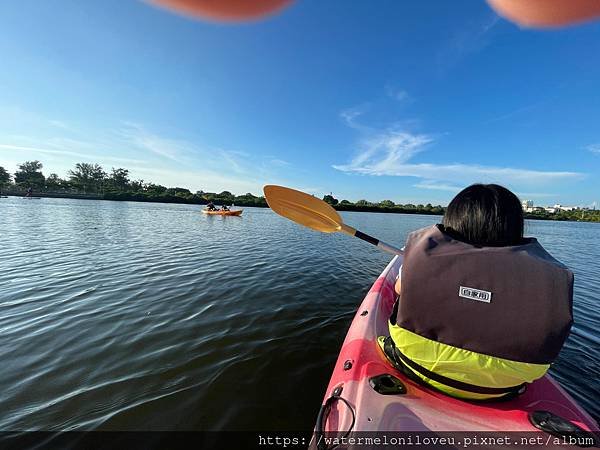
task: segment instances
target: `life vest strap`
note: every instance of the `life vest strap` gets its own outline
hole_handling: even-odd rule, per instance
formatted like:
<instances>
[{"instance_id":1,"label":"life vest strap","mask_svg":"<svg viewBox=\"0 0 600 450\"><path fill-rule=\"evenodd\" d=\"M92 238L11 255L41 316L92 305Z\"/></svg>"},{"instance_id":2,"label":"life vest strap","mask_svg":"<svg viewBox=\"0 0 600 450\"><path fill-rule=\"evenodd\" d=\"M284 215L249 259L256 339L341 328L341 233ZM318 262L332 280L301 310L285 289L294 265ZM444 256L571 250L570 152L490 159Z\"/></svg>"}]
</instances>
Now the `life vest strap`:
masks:
<instances>
[{"instance_id":1,"label":"life vest strap","mask_svg":"<svg viewBox=\"0 0 600 450\"><path fill-rule=\"evenodd\" d=\"M452 388L472 393L488 395L505 395L515 396L523 392L526 386L525 382L517 386L498 388L487 387L475 385L452 379L434 372L420 365L406 356L397 348L392 339L388 336L385 343L386 348L386 353L391 354L394 358L396 363L401 366L406 366L423 376L437 382ZM388 349L392 351L390 353Z\"/></svg>"}]
</instances>

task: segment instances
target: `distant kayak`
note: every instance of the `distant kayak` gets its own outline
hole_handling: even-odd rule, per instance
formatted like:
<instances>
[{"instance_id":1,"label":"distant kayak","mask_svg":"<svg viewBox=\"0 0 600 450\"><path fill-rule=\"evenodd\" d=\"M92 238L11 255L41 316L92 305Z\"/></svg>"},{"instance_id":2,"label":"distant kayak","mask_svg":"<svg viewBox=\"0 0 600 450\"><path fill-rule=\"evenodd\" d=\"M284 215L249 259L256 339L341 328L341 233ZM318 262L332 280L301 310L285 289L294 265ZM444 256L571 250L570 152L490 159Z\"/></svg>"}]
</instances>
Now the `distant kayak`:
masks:
<instances>
[{"instance_id":1,"label":"distant kayak","mask_svg":"<svg viewBox=\"0 0 600 450\"><path fill-rule=\"evenodd\" d=\"M534 432L545 431L549 435L583 435L587 431L598 431L598 424L558 384L549 374L529 384L524 393L510 400L489 402L464 401L446 395L408 377L389 362L377 342L378 336L389 336L388 321L395 301L394 282L402 262L402 257L395 257L373 285L356 314L343 344L318 417L315 431L319 437L339 433L389 431L423 431L440 432L445 431Z\"/></svg>"},{"instance_id":2,"label":"distant kayak","mask_svg":"<svg viewBox=\"0 0 600 450\"><path fill-rule=\"evenodd\" d=\"M202 213L209 215L213 215L232 216L239 216L242 214L243 210L228 211L217 210L219 211L210 211L205 209L201 211L203 212Z\"/></svg>"},{"instance_id":3,"label":"distant kayak","mask_svg":"<svg viewBox=\"0 0 600 450\"><path fill-rule=\"evenodd\" d=\"M41 197L22 197L22 199L34 200L35 199L41 199Z\"/></svg>"}]
</instances>

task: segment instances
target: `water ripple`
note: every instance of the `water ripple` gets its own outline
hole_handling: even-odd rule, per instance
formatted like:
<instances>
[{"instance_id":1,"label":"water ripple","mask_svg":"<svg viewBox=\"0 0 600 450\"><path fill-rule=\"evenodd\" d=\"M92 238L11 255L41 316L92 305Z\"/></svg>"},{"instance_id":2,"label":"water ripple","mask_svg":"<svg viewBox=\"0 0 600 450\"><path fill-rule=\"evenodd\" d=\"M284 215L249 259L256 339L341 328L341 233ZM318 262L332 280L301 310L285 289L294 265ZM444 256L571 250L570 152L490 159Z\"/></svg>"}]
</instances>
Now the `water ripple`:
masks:
<instances>
[{"instance_id":1,"label":"water ripple","mask_svg":"<svg viewBox=\"0 0 600 450\"><path fill-rule=\"evenodd\" d=\"M0 428L6 430L52 430L75 429L124 430L188 430L311 429L338 352L355 310L390 257L367 245L342 235L323 235L297 226L264 209L248 208L241 218L204 217L194 206L45 199L35 204L7 198L0 203L0 226L4 237L0 255L0 349L4 357L0 389ZM600 238L600 226L595 224L528 222L527 227L556 257L574 270L576 279L573 332L552 371L562 384L597 418L600 410L592 399L599 397L600 292L598 248L587 244ZM436 217L345 213L344 220L390 243L401 245L410 231L436 222Z\"/></svg>"}]
</instances>

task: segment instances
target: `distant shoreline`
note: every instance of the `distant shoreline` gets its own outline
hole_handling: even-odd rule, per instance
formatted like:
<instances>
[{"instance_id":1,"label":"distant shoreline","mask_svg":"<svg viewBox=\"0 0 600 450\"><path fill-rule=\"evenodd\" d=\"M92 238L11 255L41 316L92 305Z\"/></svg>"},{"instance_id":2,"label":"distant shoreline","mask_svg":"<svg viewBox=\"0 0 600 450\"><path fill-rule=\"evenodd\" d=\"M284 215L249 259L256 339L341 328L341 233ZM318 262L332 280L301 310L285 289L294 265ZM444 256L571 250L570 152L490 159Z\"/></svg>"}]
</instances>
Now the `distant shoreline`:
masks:
<instances>
[{"instance_id":1,"label":"distant shoreline","mask_svg":"<svg viewBox=\"0 0 600 450\"><path fill-rule=\"evenodd\" d=\"M187 188L175 187L171 188L142 180L130 180L129 170L124 168L113 168L109 174L99 164L77 163L73 170L68 171L68 179L63 179L54 173L46 177L42 172L43 165L39 160L23 162L13 176L0 166L0 195L24 197L29 189L34 197L146 202L204 205L212 202L216 205L235 205L239 207L269 207L264 196L257 196L251 193L236 195L229 191L215 192L205 192L200 190L193 193ZM373 202L363 199L352 202L345 199L339 200L330 193L321 199L339 211L435 215L443 215L446 207L430 204L398 204L388 199L377 202ZM525 219L582 222L600 222L600 210L578 209L559 209L552 212L541 210L531 213L524 212Z\"/></svg>"},{"instance_id":2,"label":"distant shoreline","mask_svg":"<svg viewBox=\"0 0 600 450\"><path fill-rule=\"evenodd\" d=\"M68 199L87 200L120 201L128 201L144 203L184 204L199 205L206 205L209 201L202 199L181 197L177 196L167 197L161 196L153 197L132 193L107 193L102 195L92 194L58 193L37 192L33 194L34 197ZM382 207L375 205L338 205L332 206L338 211L361 212L368 212L393 214L435 215L440 216L444 214L438 210L434 211L419 208L411 209L400 207ZM596 223L600 222L600 211L590 210L583 212L583 218L575 218L573 213L568 216L553 214L542 215L538 214L524 213L524 218L530 220L536 220L570 222L583 222ZM235 207L249 207L268 208L266 202L253 202L235 201ZM9 192L2 192L1 196L14 197L25 197L25 193ZM231 203L215 201L217 205ZM256 198L264 200L261 196Z\"/></svg>"}]
</instances>

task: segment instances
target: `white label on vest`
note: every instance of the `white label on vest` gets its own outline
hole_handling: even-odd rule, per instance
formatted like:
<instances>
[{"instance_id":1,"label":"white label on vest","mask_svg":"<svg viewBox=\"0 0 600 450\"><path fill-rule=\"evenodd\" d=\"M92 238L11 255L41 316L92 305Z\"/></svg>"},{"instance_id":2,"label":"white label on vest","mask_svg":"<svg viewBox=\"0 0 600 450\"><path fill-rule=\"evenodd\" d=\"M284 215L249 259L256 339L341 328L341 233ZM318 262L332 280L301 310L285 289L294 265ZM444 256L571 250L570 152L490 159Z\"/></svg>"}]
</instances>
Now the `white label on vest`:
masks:
<instances>
[{"instance_id":1,"label":"white label on vest","mask_svg":"<svg viewBox=\"0 0 600 450\"><path fill-rule=\"evenodd\" d=\"M492 292L480 290L468 287L460 286L459 289L459 296L465 298L472 300L475 300L487 303L491 303Z\"/></svg>"}]
</instances>

